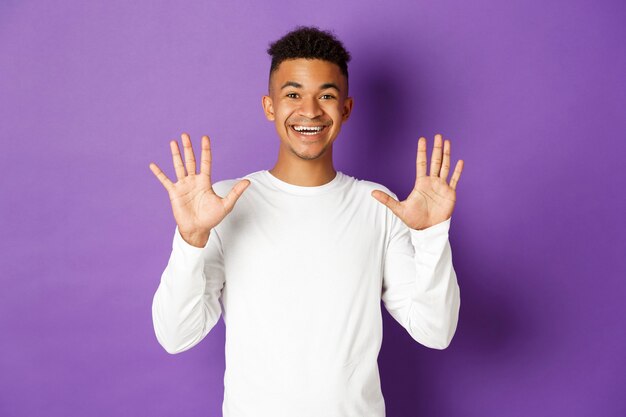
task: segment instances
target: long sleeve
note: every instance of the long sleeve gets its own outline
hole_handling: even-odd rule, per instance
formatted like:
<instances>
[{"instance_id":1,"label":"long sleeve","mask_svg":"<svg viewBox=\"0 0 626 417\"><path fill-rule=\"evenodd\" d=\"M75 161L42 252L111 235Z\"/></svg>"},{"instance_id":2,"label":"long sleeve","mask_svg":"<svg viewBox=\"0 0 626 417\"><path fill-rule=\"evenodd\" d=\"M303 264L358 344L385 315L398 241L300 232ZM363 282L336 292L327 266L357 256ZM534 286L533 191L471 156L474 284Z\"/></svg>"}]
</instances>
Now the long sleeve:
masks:
<instances>
[{"instance_id":1,"label":"long sleeve","mask_svg":"<svg viewBox=\"0 0 626 417\"><path fill-rule=\"evenodd\" d=\"M169 354L179 353L189 349L199 343L217 323L222 311L220 303L221 292L224 285L224 276L223 255L220 240L215 229L210 232L209 240L203 249L193 246L185 242L176 226L172 246L172 251L167 265L161 276L161 280L153 299L152 308L153 324L157 340Z\"/></svg>"},{"instance_id":2,"label":"long sleeve","mask_svg":"<svg viewBox=\"0 0 626 417\"><path fill-rule=\"evenodd\" d=\"M414 340L430 348L443 349L449 346L457 327L460 304L460 291L452 262L452 256L448 235L451 218L421 231L411 229L392 213L391 230L384 263L382 299L387 310L408 332Z\"/></svg>"}]
</instances>

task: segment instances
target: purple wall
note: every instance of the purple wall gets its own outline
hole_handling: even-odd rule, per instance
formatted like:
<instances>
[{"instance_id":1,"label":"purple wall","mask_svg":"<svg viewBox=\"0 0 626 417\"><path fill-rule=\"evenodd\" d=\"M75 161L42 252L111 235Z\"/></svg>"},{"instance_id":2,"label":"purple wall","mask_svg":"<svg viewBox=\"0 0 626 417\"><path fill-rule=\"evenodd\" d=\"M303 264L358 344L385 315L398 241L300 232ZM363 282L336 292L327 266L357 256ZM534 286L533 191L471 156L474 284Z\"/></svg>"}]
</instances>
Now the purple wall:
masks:
<instances>
[{"instance_id":1,"label":"purple wall","mask_svg":"<svg viewBox=\"0 0 626 417\"><path fill-rule=\"evenodd\" d=\"M626 416L625 245L624 237L626 109L625 3L621 1L403 1L390 5L372 1L267 2L77 1L0 2L0 162L4 173L1 185L0 416L221 416L224 362L224 325L222 320L198 347L172 357L157 344L152 327L150 304L170 252L174 222L166 192L147 167L154 160L173 178L168 142L188 130L197 148L202 134L212 136L215 181L272 167L279 147L273 125L265 120L260 106L269 67L267 44L298 24L314 24L334 30L352 52L351 93L355 100L354 114L335 144L335 167L345 173L385 184L404 198L413 184L416 143L421 134L431 140L439 131L452 140L452 158L466 160L450 237L462 296L461 318L451 347L439 352L420 346L385 312L385 336L379 361L388 417L613 416Z\"/></svg>"}]
</instances>

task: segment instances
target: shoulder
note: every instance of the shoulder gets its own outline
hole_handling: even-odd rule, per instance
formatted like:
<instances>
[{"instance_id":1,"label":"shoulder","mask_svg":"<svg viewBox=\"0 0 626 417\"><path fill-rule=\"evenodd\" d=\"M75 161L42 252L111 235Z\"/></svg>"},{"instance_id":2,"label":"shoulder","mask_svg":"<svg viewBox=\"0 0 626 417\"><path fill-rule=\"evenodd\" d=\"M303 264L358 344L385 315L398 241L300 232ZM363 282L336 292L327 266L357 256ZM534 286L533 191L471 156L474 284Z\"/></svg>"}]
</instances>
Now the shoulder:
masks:
<instances>
[{"instance_id":1,"label":"shoulder","mask_svg":"<svg viewBox=\"0 0 626 417\"><path fill-rule=\"evenodd\" d=\"M212 184L213 189L219 196L224 197L229 193L233 186L243 179L248 179L252 182L249 187L252 187L255 182L260 180L262 171L257 171L241 177L234 178L221 180L216 182Z\"/></svg>"},{"instance_id":2,"label":"shoulder","mask_svg":"<svg viewBox=\"0 0 626 417\"><path fill-rule=\"evenodd\" d=\"M350 177L359 191L365 193L370 194L374 190L380 190L388 194L397 199L397 195L393 192L387 187L382 184L372 181Z\"/></svg>"},{"instance_id":3,"label":"shoulder","mask_svg":"<svg viewBox=\"0 0 626 417\"><path fill-rule=\"evenodd\" d=\"M229 193L232 188L239 180L240 179L226 179L218 181L212 184L212 187L216 194L223 198L224 197Z\"/></svg>"}]
</instances>

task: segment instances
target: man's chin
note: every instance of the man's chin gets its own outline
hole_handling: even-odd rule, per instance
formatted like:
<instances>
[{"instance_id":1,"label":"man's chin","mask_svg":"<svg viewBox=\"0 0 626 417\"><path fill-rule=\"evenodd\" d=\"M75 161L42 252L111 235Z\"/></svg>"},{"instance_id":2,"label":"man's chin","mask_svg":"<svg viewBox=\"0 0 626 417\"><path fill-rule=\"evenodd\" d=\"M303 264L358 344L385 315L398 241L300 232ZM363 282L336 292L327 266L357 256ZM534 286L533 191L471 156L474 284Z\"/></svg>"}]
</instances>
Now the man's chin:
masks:
<instances>
[{"instance_id":1,"label":"man's chin","mask_svg":"<svg viewBox=\"0 0 626 417\"><path fill-rule=\"evenodd\" d=\"M298 152L295 149L291 148L291 152L299 158L305 160L314 160L319 158L325 154L327 147L324 147L321 151L314 153L304 152L306 153Z\"/></svg>"}]
</instances>

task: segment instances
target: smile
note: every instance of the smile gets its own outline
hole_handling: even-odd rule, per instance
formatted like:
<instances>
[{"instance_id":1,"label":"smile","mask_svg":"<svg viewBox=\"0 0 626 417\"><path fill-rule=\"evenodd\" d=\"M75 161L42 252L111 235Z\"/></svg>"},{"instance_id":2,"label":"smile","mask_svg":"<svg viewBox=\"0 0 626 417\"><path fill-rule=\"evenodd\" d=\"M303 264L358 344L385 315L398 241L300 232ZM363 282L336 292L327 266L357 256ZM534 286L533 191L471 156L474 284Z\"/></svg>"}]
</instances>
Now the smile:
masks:
<instances>
[{"instance_id":1,"label":"smile","mask_svg":"<svg viewBox=\"0 0 626 417\"><path fill-rule=\"evenodd\" d=\"M295 125L291 125L290 127L299 134L309 136L313 136L318 134L322 132L328 126L311 126Z\"/></svg>"}]
</instances>

